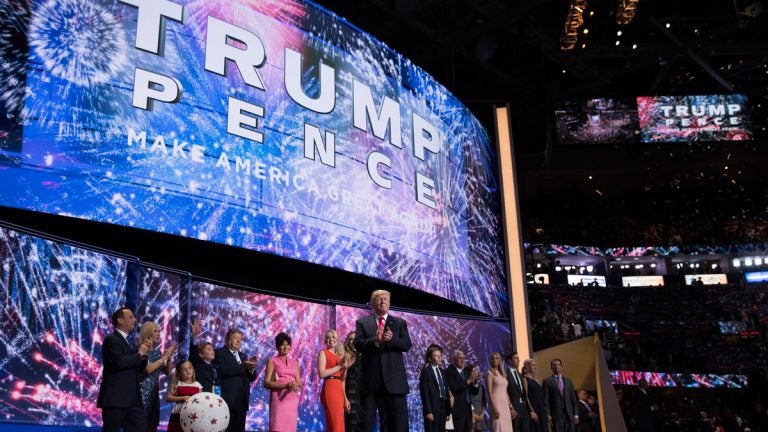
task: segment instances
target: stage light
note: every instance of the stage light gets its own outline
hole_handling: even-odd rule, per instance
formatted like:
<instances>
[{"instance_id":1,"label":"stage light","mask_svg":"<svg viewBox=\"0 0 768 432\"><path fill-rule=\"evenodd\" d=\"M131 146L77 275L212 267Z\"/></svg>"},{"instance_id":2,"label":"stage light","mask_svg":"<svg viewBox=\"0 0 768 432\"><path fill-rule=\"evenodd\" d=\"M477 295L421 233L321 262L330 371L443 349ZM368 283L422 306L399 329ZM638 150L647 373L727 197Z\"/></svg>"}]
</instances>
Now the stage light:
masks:
<instances>
[{"instance_id":1,"label":"stage light","mask_svg":"<svg viewBox=\"0 0 768 432\"><path fill-rule=\"evenodd\" d=\"M586 27L583 31L583 34L586 35L589 33L589 29L587 28Z\"/></svg>"},{"instance_id":2,"label":"stage light","mask_svg":"<svg viewBox=\"0 0 768 432\"><path fill-rule=\"evenodd\" d=\"M556 266L555 269L555 271L562 271L562 267L558 266Z\"/></svg>"},{"instance_id":3,"label":"stage light","mask_svg":"<svg viewBox=\"0 0 768 432\"><path fill-rule=\"evenodd\" d=\"M633 44L632 47L632 49L637 49L637 44Z\"/></svg>"},{"instance_id":4,"label":"stage light","mask_svg":"<svg viewBox=\"0 0 768 432\"><path fill-rule=\"evenodd\" d=\"M536 268L541 268L541 264L539 263L537 263L536 266Z\"/></svg>"},{"instance_id":5,"label":"stage light","mask_svg":"<svg viewBox=\"0 0 768 432\"><path fill-rule=\"evenodd\" d=\"M580 267L579 269L579 273L582 274L584 274L586 270L584 267Z\"/></svg>"},{"instance_id":6,"label":"stage light","mask_svg":"<svg viewBox=\"0 0 768 432\"><path fill-rule=\"evenodd\" d=\"M618 39L615 43L616 46L619 46L620 45L620 41Z\"/></svg>"},{"instance_id":7,"label":"stage light","mask_svg":"<svg viewBox=\"0 0 768 432\"><path fill-rule=\"evenodd\" d=\"M583 49L585 49L587 45L585 44L587 43L583 43L581 47Z\"/></svg>"},{"instance_id":8,"label":"stage light","mask_svg":"<svg viewBox=\"0 0 768 432\"><path fill-rule=\"evenodd\" d=\"M754 260L754 264L757 266L764 264L762 258L758 257L757 256Z\"/></svg>"},{"instance_id":9,"label":"stage light","mask_svg":"<svg viewBox=\"0 0 768 432\"><path fill-rule=\"evenodd\" d=\"M651 269L652 268L656 268L656 264L655 263L651 263L653 264L650 264Z\"/></svg>"},{"instance_id":10,"label":"stage light","mask_svg":"<svg viewBox=\"0 0 768 432\"><path fill-rule=\"evenodd\" d=\"M622 36L622 31L620 30L617 31L617 36Z\"/></svg>"},{"instance_id":11,"label":"stage light","mask_svg":"<svg viewBox=\"0 0 768 432\"><path fill-rule=\"evenodd\" d=\"M563 75L564 74L567 72L564 68L562 71Z\"/></svg>"},{"instance_id":12,"label":"stage light","mask_svg":"<svg viewBox=\"0 0 768 432\"><path fill-rule=\"evenodd\" d=\"M645 266L642 264L637 264L636 266L635 264L635 269L641 269Z\"/></svg>"},{"instance_id":13,"label":"stage light","mask_svg":"<svg viewBox=\"0 0 768 432\"><path fill-rule=\"evenodd\" d=\"M590 265L586 267L587 271L592 272L594 268L594 267Z\"/></svg>"},{"instance_id":14,"label":"stage light","mask_svg":"<svg viewBox=\"0 0 768 432\"><path fill-rule=\"evenodd\" d=\"M732 262L733 267L737 268L741 266L741 263L739 259L734 259Z\"/></svg>"},{"instance_id":15,"label":"stage light","mask_svg":"<svg viewBox=\"0 0 768 432\"><path fill-rule=\"evenodd\" d=\"M671 23L666 23L665 27L668 29L671 27Z\"/></svg>"},{"instance_id":16,"label":"stage light","mask_svg":"<svg viewBox=\"0 0 768 432\"><path fill-rule=\"evenodd\" d=\"M690 263L690 268L695 268L695 264L694 263Z\"/></svg>"},{"instance_id":17,"label":"stage light","mask_svg":"<svg viewBox=\"0 0 768 432\"><path fill-rule=\"evenodd\" d=\"M753 262L751 258L745 258L744 261L744 265L747 266L752 266Z\"/></svg>"},{"instance_id":18,"label":"stage light","mask_svg":"<svg viewBox=\"0 0 768 432\"><path fill-rule=\"evenodd\" d=\"M716 264L712 264L711 267L713 270L717 268L718 265Z\"/></svg>"}]
</instances>

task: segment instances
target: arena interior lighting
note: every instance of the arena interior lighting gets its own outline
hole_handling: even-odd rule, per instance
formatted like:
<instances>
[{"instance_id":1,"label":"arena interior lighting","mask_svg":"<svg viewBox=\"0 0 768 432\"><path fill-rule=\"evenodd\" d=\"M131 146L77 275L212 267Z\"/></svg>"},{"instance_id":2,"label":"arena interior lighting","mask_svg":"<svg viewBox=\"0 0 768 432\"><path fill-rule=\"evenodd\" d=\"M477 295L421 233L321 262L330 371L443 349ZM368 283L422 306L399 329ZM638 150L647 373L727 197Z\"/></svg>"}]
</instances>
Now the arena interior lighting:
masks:
<instances>
[{"instance_id":1,"label":"arena interior lighting","mask_svg":"<svg viewBox=\"0 0 768 432\"><path fill-rule=\"evenodd\" d=\"M617 23L621 25L626 25L632 22L635 16L637 7L639 0L617 0L617 11L616 15Z\"/></svg>"},{"instance_id":2,"label":"arena interior lighting","mask_svg":"<svg viewBox=\"0 0 768 432\"><path fill-rule=\"evenodd\" d=\"M584 18L583 14L587 7L587 0L572 0L570 6L566 19L562 38L561 39L561 50L570 50L574 48L578 40L579 30L584 22Z\"/></svg>"}]
</instances>

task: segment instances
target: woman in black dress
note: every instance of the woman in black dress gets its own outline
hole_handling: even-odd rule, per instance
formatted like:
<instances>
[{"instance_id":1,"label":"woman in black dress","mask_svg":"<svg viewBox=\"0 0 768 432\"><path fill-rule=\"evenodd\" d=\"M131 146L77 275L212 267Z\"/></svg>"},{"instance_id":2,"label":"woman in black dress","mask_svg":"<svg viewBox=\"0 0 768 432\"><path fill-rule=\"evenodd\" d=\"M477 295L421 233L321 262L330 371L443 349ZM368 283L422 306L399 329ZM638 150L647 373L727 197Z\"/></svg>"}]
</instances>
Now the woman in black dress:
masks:
<instances>
[{"instance_id":1,"label":"woman in black dress","mask_svg":"<svg viewBox=\"0 0 768 432\"><path fill-rule=\"evenodd\" d=\"M535 360L528 359L524 361L523 373L527 387L527 391L531 423L530 432L543 432L547 430L547 421L543 416L544 403L543 394L543 390L539 382L536 377L537 368Z\"/></svg>"},{"instance_id":2,"label":"woman in black dress","mask_svg":"<svg viewBox=\"0 0 768 432\"><path fill-rule=\"evenodd\" d=\"M347 369L345 380L345 432L352 432L362 431L364 417L360 400L360 395L358 391L358 381L361 372L360 367L359 354L354 347L355 332L353 331L347 335L345 339L343 356L355 359L354 363Z\"/></svg>"}]
</instances>

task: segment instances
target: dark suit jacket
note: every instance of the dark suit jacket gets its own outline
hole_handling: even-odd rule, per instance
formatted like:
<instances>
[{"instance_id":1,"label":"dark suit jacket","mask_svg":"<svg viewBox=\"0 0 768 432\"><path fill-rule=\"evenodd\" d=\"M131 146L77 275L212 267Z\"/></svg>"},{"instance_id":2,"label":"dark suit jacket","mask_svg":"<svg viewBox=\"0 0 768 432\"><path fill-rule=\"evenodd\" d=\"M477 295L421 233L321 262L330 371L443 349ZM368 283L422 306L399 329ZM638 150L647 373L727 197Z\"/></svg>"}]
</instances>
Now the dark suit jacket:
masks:
<instances>
[{"instance_id":1,"label":"dark suit jacket","mask_svg":"<svg viewBox=\"0 0 768 432\"><path fill-rule=\"evenodd\" d=\"M505 366L507 375L508 385L507 390L510 400L519 416L526 420L529 415L528 406L526 400L527 396L525 393L525 387L518 388L513 376L513 371L509 366ZM522 375L518 374L520 381L520 386L525 386L524 381L525 379Z\"/></svg>"},{"instance_id":2,"label":"dark suit jacket","mask_svg":"<svg viewBox=\"0 0 768 432\"><path fill-rule=\"evenodd\" d=\"M116 331L106 337L102 346L103 373L97 402L97 406L101 408L128 408L137 400L141 403L139 384L139 374L146 366L146 359L142 359L137 350L131 348L123 336Z\"/></svg>"},{"instance_id":3,"label":"dark suit jacket","mask_svg":"<svg viewBox=\"0 0 768 432\"><path fill-rule=\"evenodd\" d=\"M445 391L445 398L441 400L440 396L439 385L432 366L429 365L421 369L419 380L419 386L424 416L430 413L434 415L441 411L445 415L450 414L450 403L448 397L448 387L445 381L445 370L440 369L444 381Z\"/></svg>"},{"instance_id":4,"label":"dark suit jacket","mask_svg":"<svg viewBox=\"0 0 768 432\"><path fill-rule=\"evenodd\" d=\"M595 432L596 429L594 425L593 420L589 415L591 411L585 404L580 401L577 401L577 406L579 418L579 423L577 426L577 431L582 432Z\"/></svg>"},{"instance_id":5,"label":"dark suit jacket","mask_svg":"<svg viewBox=\"0 0 768 432\"><path fill-rule=\"evenodd\" d=\"M632 402L633 402L633 408L635 420L637 424L637 430L640 432L649 432L654 430L654 421L652 407L652 403L649 395L638 388Z\"/></svg>"},{"instance_id":6,"label":"dark suit jacket","mask_svg":"<svg viewBox=\"0 0 768 432\"><path fill-rule=\"evenodd\" d=\"M454 403L452 411L454 417L463 419L469 417L471 413L471 404L467 402L469 395L470 386L462 376L456 367L451 365L446 368L445 373L447 384L454 396Z\"/></svg>"},{"instance_id":7,"label":"dark suit jacket","mask_svg":"<svg viewBox=\"0 0 768 432\"><path fill-rule=\"evenodd\" d=\"M242 363L238 363L231 351L226 346L215 349L215 358L213 364L217 369L219 373L219 380L221 387L221 396L227 403L231 411L248 410L250 395L250 383L256 379L256 372L249 372L245 367L245 362L247 358L243 353L237 352Z\"/></svg>"},{"instance_id":8,"label":"dark suit jacket","mask_svg":"<svg viewBox=\"0 0 768 432\"><path fill-rule=\"evenodd\" d=\"M218 377L218 371L215 371L214 363L208 364L199 356L197 346L191 338L189 350L189 360L192 364L194 368L196 381L198 381L202 386L202 392L213 392L213 385L220 385Z\"/></svg>"},{"instance_id":9,"label":"dark suit jacket","mask_svg":"<svg viewBox=\"0 0 768 432\"><path fill-rule=\"evenodd\" d=\"M362 394L369 394L376 393L383 384L389 394L409 394L409 388L404 364L403 353L409 351L412 345L407 326L406 321L402 319L389 314L384 324L385 329L390 328L393 334L392 340L377 348L376 343L377 318L373 315L362 317L356 321L356 335L354 343L357 351L361 353L361 376L359 382L359 389Z\"/></svg>"},{"instance_id":10,"label":"dark suit jacket","mask_svg":"<svg viewBox=\"0 0 768 432\"><path fill-rule=\"evenodd\" d=\"M555 423L563 421L567 423L573 423L573 418L578 412L576 394L571 380L563 376L563 396L561 396L559 389L553 375L543 380L542 384L544 398L544 416L551 415L553 423Z\"/></svg>"}]
</instances>

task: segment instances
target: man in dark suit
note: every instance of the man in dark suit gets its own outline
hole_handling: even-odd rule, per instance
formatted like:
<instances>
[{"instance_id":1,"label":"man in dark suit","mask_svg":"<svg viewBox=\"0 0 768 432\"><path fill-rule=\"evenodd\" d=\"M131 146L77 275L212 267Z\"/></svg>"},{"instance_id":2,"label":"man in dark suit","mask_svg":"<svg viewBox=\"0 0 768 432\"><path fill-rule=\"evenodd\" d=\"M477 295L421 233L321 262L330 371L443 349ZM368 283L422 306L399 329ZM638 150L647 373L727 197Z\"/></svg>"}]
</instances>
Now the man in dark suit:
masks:
<instances>
[{"instance_id":1,"label":"man in dark suit","mask_svg":"<svg viewBox=\"0 0 768 432\"><path fill-rule=\"evenodd\" d=\"M424 425L425 432L444 432L445 428L446 418L450 410L449 394L445 379L445 371L440 368L442 361L442 348L433 344L428 349L426 355L427 364L421 371L419 379L419 386L424 418Z\"/></svg>"},{"instance_id":2,"label":"man in dark suit","mask_svg":"<svg viewBox=\"0 0 768 432\"><path fill-rule=\"evenodd\" d=\"M506 371L508 380L507 391L514 410L512 413L513 419L513 430L516 432L530 432L530 418L528 406L527 396L524 383L525 378L519 373L520 361L519 355L516 351L507 355Z\"/></svg>"},{"instance_id":3,"label":"man in dark suit","mask_svg":"<svg viewBox=\"0 0 768 432\"><path fill-rule=\"evenodd\" d=\"M147 353L151 349L150 342L145 343L136 348L127 338L129 333L135 329L137 321L133 313L129 308L122 307L113 313L111 319L115 331L106 337L102 346L103 373L97 402L97 406L102 409L103 431L108 432L118 432L122 426L124 432L144 432L147 425L146 415L142 405L139 386L139 374L146 366Z\"/></svg>"},{"instance_id":4,"label":"man in dark suit","mask_svg":"<svg viewBox=\"0 0 768 432\"><path fill-rule=\"evenodd\" d=\"M638 389L632 401L633 403L633 410L638 432L652 432L655 430L654 421L654 408L648 390L648 384L646 378L641 378L638 382Z\"/></svg>"},{"instance_id":5,"label":"man in dark suit","mask_svg":"<svg viewBox=\"0 0 768 432\"><path fill-rule=\"evenodd\" d=\"M244 334L239 329L231 328L225 336L226 346L216 349L213 364L218 372L221 385L221 395L228 405L230 412L230 422L227 432L241 432L245 431L246 415L249 407L250 391L250 383L256 379L255 367L256 363L256 356L249 358L240 351Z\"/></svg>"},{"instance_id":6,"label":"man in dark suit","mask_svg":"<svg viewBox=\"0 0 768 432\"><path fill-rule=\"evenodd\" d=\"M577 407L576 395L571 380L562 375L563 366L561 359L553 359L550 364L553 375L543 380L542 384L543 392L545 418L552 423L552 432L574 432L575 426L579 422Z\"/></svg>"},{"instance_id":7,"label":"man in dark suit","mask_svg":"<svg viewBox=\"0 0 768 432\"><path fill-rule=\"evenodd\" d=\"M403 353L409 351L412 345L406 321L389 314L391 294L384 290L377 290L372 293L370 303L375 314L359 318L356 322L355 340L354 344L356 349L361 355L361 375L358 383L362 407L365 414L364 430L368 432L373 430L377 411L379 412L380 428L381 432L408 432L408 424L407 395L409 391L404 362Z\"/></svg>"},{"instance_id":8,"label":"man in dark suit","mask_svg":"<svg viewBox=\"0 0 768 432\"><path fill-rule=\"evenodd\" d=\"M202 385L202 391L216 393L220 393L219 373L213 363L215 359L215 350L210 342L202 342L198 344L196 341L199 334L202 333L202 325L200 320L194 320L192 327L192 334L190 339L189 356L189 360L194 367L196 380ZM217 392L215 387L219 387Z\"/></svg>"},{"instance_id":9,"label":"man in dark suit","mask_svg":"<svg viewBox=\"0 0 768 432\"><path fill-rule=\"evenodd\" d=\"M577 426L577 432L595 432L596 430L594 419L596 418L597 414L592 408L588 402L588 395L585 389L580 389L577 394L578 399L577 410L579 418L579 422Z\"/></svg>"},{"instance_id":10,"label":"man in dark suit","mask_svg":"<svg viewBox=\"0 0 768 432\"><path fill-rule=\"evenodd\" d=\"M466 358L463 352L457 350L454 354L451 365L446 370L446 377L449 388L454 397L454 404L451 410L451 414L453 421L455 431L460 432L470 432L472 425L472 413L470 389L472 382L472 377L465 376L464 369Z\"/></svg>"}]
</instances>

